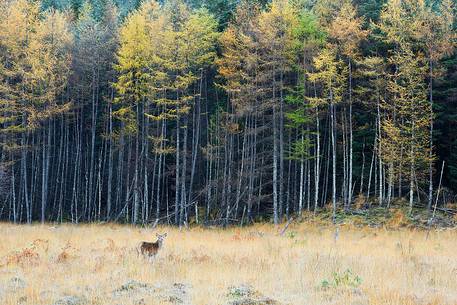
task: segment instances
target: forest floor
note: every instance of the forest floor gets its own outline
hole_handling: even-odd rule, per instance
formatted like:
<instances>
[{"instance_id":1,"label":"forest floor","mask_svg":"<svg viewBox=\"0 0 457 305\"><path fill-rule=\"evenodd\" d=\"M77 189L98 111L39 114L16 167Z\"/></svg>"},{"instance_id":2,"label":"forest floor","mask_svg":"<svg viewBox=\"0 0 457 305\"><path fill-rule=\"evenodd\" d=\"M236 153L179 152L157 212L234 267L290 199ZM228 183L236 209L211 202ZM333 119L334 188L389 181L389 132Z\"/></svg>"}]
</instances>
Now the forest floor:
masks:
<instances>
[{"instance_id":1,"label":"forest floor","mask_svg":"<svg viewBox=\"0 0 457 305\"><path fill-rule=\"evenodd\" d=\"M352 224L339 223L337 230L331 225L315 221L305 221L300 223L291 223L283 235L279 234L285 226L257 225L242 228L216 229L193 228L189 230L166 227L152 229L111 224L89 225L24 225L0 224L0 305L24 304L69 305L108 304L112 305L155 304L233 305L288 304L334 305L392 304L457 305L457 230L453 228L425 230L409 228L392 229L387 226L372 228L365 226L360 228ZM169 232L163 248L151 263L137 257L135 247L142 240L155 241L155 232Z\"/></svg>"}]
</instances>

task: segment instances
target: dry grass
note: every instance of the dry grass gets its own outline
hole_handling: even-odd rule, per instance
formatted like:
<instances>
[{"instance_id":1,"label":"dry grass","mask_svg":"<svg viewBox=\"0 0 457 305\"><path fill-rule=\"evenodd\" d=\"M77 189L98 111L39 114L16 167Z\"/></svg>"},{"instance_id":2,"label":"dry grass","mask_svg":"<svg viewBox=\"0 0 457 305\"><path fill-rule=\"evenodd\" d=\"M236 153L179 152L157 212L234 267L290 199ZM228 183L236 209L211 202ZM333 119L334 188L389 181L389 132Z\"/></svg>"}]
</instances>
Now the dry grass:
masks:
<instances>
[{"instance_id":1,"label":"dry grass","mask_svg":"<svg viewBox=\"0 0 457 305\"><path fill-rule=\"evenodd\" d=\"M284 236L278 236L279 229L264 224L242 229L193 229L189 231L162 227L157 231L169 233L164 248L154 262L149 263L137 258L134 248L141 240L154 240L155 231L127 226L109 225L19 226L0 223L0 304L78 304L78 300L66 299L68 303L58 300L66 296L77 296L81 304L172 304L180 302L173 291L186 290L188 300L180 299L185 304L209 305L228 304L230 287L248 284L260 294L283 304L358 304L408 304L457 305L457 230L433 231L426 240L426 232L409 230L389 231L382 229L358 229L342 226L335 242L335 229L303 224L292 224ZM139 285L130 291L129 280Z\"/></svg>"}]
</instances>

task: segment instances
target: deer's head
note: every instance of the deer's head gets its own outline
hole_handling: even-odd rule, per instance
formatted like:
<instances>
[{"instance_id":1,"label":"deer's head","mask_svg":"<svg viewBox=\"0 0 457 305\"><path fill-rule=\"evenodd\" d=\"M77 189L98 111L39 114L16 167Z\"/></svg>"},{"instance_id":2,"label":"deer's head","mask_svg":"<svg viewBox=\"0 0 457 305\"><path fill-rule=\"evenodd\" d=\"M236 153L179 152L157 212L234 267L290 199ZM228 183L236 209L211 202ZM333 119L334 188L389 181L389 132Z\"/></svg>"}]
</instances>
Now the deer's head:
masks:
<instances>
[{"instance_id":1,"label":"deer's head","mask_svg":"<svg viewBox=\"0 0 457 305\"><path fill-rule=\"evenodd\" d=\"M167 236L167 233L161 234L156 233L157 239L158 242L160 246L162 245L164 240Z\"/></svg>"}]
</instances>

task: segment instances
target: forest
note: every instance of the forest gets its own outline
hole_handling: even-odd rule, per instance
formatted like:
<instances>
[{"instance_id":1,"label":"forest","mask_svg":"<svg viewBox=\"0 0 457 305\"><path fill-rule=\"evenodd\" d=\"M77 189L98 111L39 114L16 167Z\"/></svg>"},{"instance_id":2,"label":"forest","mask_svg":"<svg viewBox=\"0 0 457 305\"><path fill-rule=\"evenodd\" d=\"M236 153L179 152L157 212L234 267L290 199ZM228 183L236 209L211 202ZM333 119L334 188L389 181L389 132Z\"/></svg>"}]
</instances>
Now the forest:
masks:
<instances>
[{"instance_id":1,"label":"forest","mask_svg":"<svg viewBox=\"0 0 457 305\"><path fill-rule=\"evenodd\" d=\"M17 223L48 222L117 222L139 224L171 224L179 226L191 224L228 225L270 221L276 224L305 212L319 213L328 210L335 216L337 211L401 204L411 212L414 206L430 211L434 208L456 200L457 182L457 56L455 50L457 38L456 6L454 0L229 0L2 0L0 9L0 219Z\"/></svg>"}]
</instances>

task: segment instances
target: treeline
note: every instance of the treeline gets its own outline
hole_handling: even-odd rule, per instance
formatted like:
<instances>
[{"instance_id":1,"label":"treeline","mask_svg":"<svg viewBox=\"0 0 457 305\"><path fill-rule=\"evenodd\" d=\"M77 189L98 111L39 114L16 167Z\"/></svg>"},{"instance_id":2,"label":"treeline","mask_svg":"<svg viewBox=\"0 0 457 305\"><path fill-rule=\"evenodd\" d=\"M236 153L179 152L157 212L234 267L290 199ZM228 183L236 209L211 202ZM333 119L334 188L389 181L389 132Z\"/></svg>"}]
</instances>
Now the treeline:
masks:
<instances>
[{"instance_id":1,"label":"treeline","mask_svg":"<svg viewBox=\"0 0 457 305\"><path fill-rule=\"evenodd\" d=\"M98 221L187 224L193 222L209 224L249 223L261 219L270 219L275 223L305 210L317 212L326 207L349 210L357 203L387 206L401 198L408 200L410 209L417 203L430 210L436 200L442 164L445 164L442 184L452 190L457 182L456 122L457 74L455 5L452 0L381 0L361 1L339 0L275 0L271 2L189 1L180 0L131 2L6 0L0 3L0 218L14 222L53 221L87 222Z\"/></svg>"}]
</instances>

